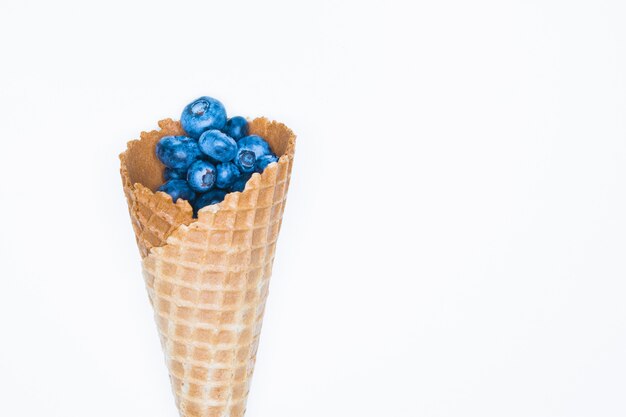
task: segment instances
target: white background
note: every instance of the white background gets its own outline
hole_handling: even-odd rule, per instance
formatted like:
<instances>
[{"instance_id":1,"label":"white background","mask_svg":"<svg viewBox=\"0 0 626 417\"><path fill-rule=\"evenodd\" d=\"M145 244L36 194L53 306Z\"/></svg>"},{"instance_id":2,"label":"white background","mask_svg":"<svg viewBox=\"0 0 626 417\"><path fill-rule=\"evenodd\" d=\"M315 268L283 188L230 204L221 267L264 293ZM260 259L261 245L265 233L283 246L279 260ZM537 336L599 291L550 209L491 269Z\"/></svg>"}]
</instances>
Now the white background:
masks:
<instances>
[{"instance_id":1,"label":"white background","mask_svg":"<svg viewBox=\"0 0 626 417\"><path fill-rule=\"evenodd\" d=\"M177 117L186 103L204 93L222 99L231 115L266 116L285 122L300 135L247 416L608 417L626 415L626 4L622 1L315 1L90 2L1 0L0 5L0 264L0 416L99 417L173 417L177 415L140 270L140 264L120 183L117 155L140 131L154 129L159 118Z\"/></svg>"}]
</instances>

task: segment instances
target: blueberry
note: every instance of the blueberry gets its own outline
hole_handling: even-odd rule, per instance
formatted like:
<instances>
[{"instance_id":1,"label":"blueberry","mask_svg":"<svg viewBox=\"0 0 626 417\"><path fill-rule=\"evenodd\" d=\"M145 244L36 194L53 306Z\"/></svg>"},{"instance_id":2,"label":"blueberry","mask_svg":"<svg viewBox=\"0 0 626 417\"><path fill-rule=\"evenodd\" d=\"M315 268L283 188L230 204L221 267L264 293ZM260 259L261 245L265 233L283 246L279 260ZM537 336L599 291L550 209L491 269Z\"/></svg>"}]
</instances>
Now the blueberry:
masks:
<instances>
[{"instance_id":1,"label":"blueberry","mask_svg":"<svg viewBox=\"0 0 626 417\"><path fill-rule=\"evenodd\" d=\"M278 160L277 156L271 155L265 155L257 159L255 171L261 173L270 163L277 162Z\"/></svg>"},{"instance_id":2,"label":"blueberry","mask_svg":"<svg viewBox=\"0 0 626 417\"><path fill-rule=\"evenodd\" d=\"M165 136L156 143L156 154L158 158L166 167L178 170L187 169L200 154L200 151L195 140L191 138L183 136Z\"/></svg>"},{"instance_id":3,"label":"blueberry","mask_svg":"<svg viewBox=\"0 0 626 417\"><path fill-rule=\"evenodd\" d=\"M199 160L192 164L187 173L187 181L189 185L194 191L201 192L205 192L212 188L215 183L216 177L216 169L214 165L205 161Z\"/></svg>"},{"instance_id":4,"label":"blueberry","mask_svg":"<svg viewBox=\"0 0 626 417\"><path fill-rule=\"evenodd\" d=\"M241 138L237 143L239 149L245 149L250 150L254 152L257 159L264 155L268 155L273 154L270 148L268 143L261 137L257 135L252 135Z\"/></svg>"},{"instance_id":5,"label":"blueberry","mask_svg":"<svg viewBox=\"0 0 626 417\"><path fill-rule=\"evenodd\" d=\"M210 205L220 203L224 198L227 193L225 190L215 189L207 192L198 196L198 198L194 201L193 208L196 215L199 210L204 207Z\"/></svg>"},{"instance_id":6,"label":"blueberry","mask_svg":"<svg viewBox=\"0 0 626 417\"><path fill-rule=\"evenodd\" d=\"M247 181L251 178L251 174L245 174L240 177L231 185L230 190L233 192L238 192L236 191L242 192L245 188Z\"/></svg>"},{"instance_id":7,"label":"blueberry","mask_svg":"<svg viewBox=\"0 0 626 417\"><path fill-rule=\"evenodd\" d=\"M171 196L173 201L176 202L179 198L184 200L193 201L195 197L195 193L188 185L187 181L178 179L174 179L169 181L168 181L159 187L157 191L161 191L166 193Z\"/></svg>"},{"instance_id":8,"label":"blueberry","mask_svg":"<svg viewBox=\"0 0 626 417\"><path fill-rule=\"evenodd\" d=\"M163 177L164 181L168 181L174 179L186 179L186 170L177 170L170 168L165 167L163 174Z\"/></svg>"},{"instance_id":9,"label":"blueberry","mask_svg":"<svg viewBox=\"0 0 626 417\"><path fill-rule=\"evenodd\" d=\"M236 116L229 119L226 123L225 127L223 128L223 132L234 139L237 140L247 135L248 135L248 122L244 117Z\"/></svg>"},{"instance_id":10,"label":"blueberry","mask_svg":"<svg viewBox=\"0 0 626 417\"><path fill-rule=\"evenodd\" d=\"M216 187L225 189L231 186L234 181L238 179L241 174L239 170L234 163L230 162L226 162L216 166L217 172Z\"/></svg>"},{"instance_id":11,"label":"blueberry","mask_svg":"<svg viewBox=\"0 0 626 417\"><path fill-rule=\"evenodd\" d=\"M211 129L221 129L225 126L226 120L226 112L222 102L208 96L204 96L197 99L185 107L181 116L181 123L182 127L189 136L197 139L205 131Z\"/></svg>"},{"instance_id":12,"label":"blueberry","mask_svg":"<svg viewBox=\"0 0 626 417\"><path fill-rule=\"evenodd\" d=\"M237 143L235 140L218 130L208 130L201 135L198 142L200 150L205 154L212 158L221 162L227 162L233 159L237 152Z\"/></svg>"},{"instance_id":13,"label":"blueberry","mask_svg":"<svg viewBox=\"0 0 626 417\"><path fill-rule=\"evenodd\" d=\"M255 167L256 162L256 158L255 154L252 150L244 149L239 149L235 158L234 162L237 167L241 172L248 173L253 172Z\"/></svg>"}]
</instances>

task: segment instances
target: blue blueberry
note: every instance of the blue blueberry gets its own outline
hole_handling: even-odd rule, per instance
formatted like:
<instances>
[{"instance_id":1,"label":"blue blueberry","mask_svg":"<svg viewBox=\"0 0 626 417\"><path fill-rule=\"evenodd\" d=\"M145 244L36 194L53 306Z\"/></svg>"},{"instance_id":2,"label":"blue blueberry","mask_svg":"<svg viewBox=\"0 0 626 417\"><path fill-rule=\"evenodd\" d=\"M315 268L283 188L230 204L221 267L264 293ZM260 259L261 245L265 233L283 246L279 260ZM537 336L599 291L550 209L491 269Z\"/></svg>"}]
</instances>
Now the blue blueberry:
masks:
<instances>
[{"instance_id":1,"label":"blue blueberry","mask_svg":"<svg viewBox=\"0 0 626 417\"><path fill-rule=\"evenodd\" d=\"M235 158L233 161L239 170L244 173L249 173L254 171L255 166L256 162L256 158L255 154L252 150L244 149L239 149Z\"/></svg>"},{"instance_id":2,"label":"blue blueberry","mask_svg":"<svg viewBox=\"0 0 626 417\"><path fill-rule=\"evenodd\" d=\"M250 150L254 152L257 159L261 157L261 156L273 154L270 148L268 143L261 137L257 135L252 135L241 138L237 143L239 149L245 149Z\"/></svg>"},{"instance_id":3,"label":"blue blueberry","mask_svg":"<svg viewBox=\"0 0 626 417\"><path fill-rule=\"evenodd\" d=\"M200 150L205 154L214 159L221 162L227 162L231 160L236 156L237 150L237 143L235 140L218 130L208 130L201 135L198 142Z\"/></svg>"},{"instance_id":4,"label":"blue blueberry","mask_svg":"<svg viewBox=\"0 0 626 417\"><path fill-rule=\"evenodd\" d=\"M209 205L220 203L224 198L228 191L218 189L214 189L207 192L198 196L194 202L193 207L194 211L197 216L197 212L202 208Z\"/></svg>"},{"instance_id":5,"label":"blue blueberry","mask_svg":"<svg viewBox=\"0 0 626 417\"><path fill-rule=\"evenodd\" d=\"M186 170L177 170L170 168L165 167L163 174L163 177L164 181L168 181L174 179L186 179L186 174L187 174Z\"/></svg>"},{"instance_id":6,"label":"blue blueberry","mask_svg":"<svg viewBox=\"0 0 626 417\"><path fill-rule=\"evenodd\" d=\"M231 186L234 181L238 179L241 174L239 170L234 163L230 162L226 162L216 166L217 172L216 187L225 189Z\"/></svg>"},{"instance_id":7,"label":"blue blueberry","mask_svg":"<svg viewBox=\"0 0 626 417\"><path fill-rule=\"evenodd\" d=\"M248 135L248 122L244 117L236 116L229 119L228 120L223 130L224 133L236 140Z\"/></svg>"},{"instance_id":8,"label":"blue blueberry","mask_svg":"<svg viewBox=\"0 0 626 417\"><path fill-rule=\"evenodd\" d=\"M274 155L265 155L257 159L255 171L261 173L270 163L277 162L278 158Z\"/></svg>"},{"instance_id":9,"label":"blue blueberry","mask_svg":"<svg viewBox=\"0 0 626 417\"><path fill-rule=\"evenodd\" d=\"M245 188L247 181L251 178L251 174L245 174L240 177L232 184L230 188L231 192L238 192L236 191L242 192Z\"/></svg>"},{"instance_id":10,"label":"blue blueberry","mask_svg":"<svg viewBox=\"0 0 626 417\"><path fill-rule=\"evenodd\" d=\"M210 129L221 129L225 126L226 120L226 112L222 102L208 96L204 96L197 99L185 107L182 113L180 122L182 127L188 135L194 138L199 138L202 133Z\"/></svg>"},{"instance_id":11,"label":"blue blueberry","mask_svg":"<svg viewBox=\"0 0 626 417\"><path fill-rule=\"evenodd\" d=\"M188 185L187 181L178 179L174 179L169 181L168 181L159 187L157 191L161 191L166 193L171 196L173 201L176 202L180 198L185 200L192 201L195 199L195 193Z\"/></svg>"},{"instance_id":12,"label":"blue blueberry","mask_svg":"<svg viewBox=\"0 0 626 417\"><path fill-rule=\"evenodd\" d=\"M156 154L158 158L166 167L178 170L183 170L188 168L200 155L200 151L196 141L194 139L184 136L165 136L156 143Z\"/></svg>"},{"instance_id":13,"label":"blue blueberry","mask_svg":"<svg viewBox=\"0 0 626 417\"><path fill-rule=\"evenodd\" d=\"M208 162L200 160L192 164L187 173L187 181L189 185L194 191L201 192L206 192L214 186L216 179L216 169L214 165Z\"/></svg>"}]
</instances>

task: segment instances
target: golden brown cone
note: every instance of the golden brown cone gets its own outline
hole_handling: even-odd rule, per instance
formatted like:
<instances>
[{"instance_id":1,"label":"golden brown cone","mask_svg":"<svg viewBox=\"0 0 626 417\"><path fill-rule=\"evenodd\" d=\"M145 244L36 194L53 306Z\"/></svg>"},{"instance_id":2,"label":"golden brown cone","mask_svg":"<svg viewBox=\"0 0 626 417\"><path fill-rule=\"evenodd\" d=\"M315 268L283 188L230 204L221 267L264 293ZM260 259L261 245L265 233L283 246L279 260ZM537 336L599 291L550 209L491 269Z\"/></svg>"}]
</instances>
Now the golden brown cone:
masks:
<instances>
[{"instance_id":1,"label":"golden brown cone","mask_svg":"<svg viewBox=\"0 0 626 417\"><path fill-rule=\"evenodd\" d=\"M193 219L191 205L180 199L175 205L167 194L153 192L162 182L163 167L155 157L154 146L162 136L184 134L179 123L168 119L159 122L160 131L143 132L140 140L129 142L126 152L120 155L122 180L132 222L141 255L145 281L157 324L178 408L182 417L234 417L243 416L255 360L277 239L282 219L295 149L295 134L284 125L261 117L250 122L250 133L264 137L280 158L278 163L270 164L262 174L253 174L244 191L228 194L222 203L201 209L197 219Z\"/></svg>"}]
</instances>

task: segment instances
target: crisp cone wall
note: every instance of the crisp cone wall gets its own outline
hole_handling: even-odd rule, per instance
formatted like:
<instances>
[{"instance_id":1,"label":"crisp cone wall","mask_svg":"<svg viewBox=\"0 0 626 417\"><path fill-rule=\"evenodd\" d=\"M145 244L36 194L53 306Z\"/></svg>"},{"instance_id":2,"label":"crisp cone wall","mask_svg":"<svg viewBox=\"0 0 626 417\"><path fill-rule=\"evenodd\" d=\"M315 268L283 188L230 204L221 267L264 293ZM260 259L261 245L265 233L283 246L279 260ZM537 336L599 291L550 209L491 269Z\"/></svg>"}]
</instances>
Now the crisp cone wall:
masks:
<instances>
[{"instance_id":1,"label":"crisp cone wall","mask_svg":"<svg viewBox=\"0 0 626 417\"><path fill-rule=\"evenodd\" d=\"M178 122L168 119L159 122L160 131L142 132L140 140L129 142L127 150L120 155L122 180L131 218L142 260L143 272L150 300L152 304L176 402L182 417L243 417L254 366L277 239L283 215L295 148L295 134L284 125L261 117L250 122L250 132L264 137L280 159L249 180L244 191L228 194L223 202L200 210L197 219L193 219L191 205L180 199L175 205L167 194L153 191L162 183L163 166L156 157L154 147L162 136L184 134Z\"/></svg>"}]
</instances>

